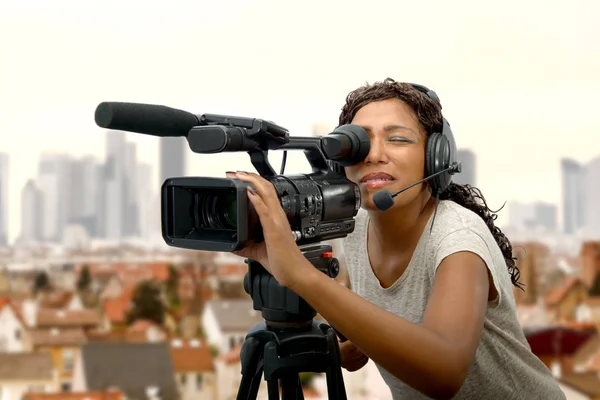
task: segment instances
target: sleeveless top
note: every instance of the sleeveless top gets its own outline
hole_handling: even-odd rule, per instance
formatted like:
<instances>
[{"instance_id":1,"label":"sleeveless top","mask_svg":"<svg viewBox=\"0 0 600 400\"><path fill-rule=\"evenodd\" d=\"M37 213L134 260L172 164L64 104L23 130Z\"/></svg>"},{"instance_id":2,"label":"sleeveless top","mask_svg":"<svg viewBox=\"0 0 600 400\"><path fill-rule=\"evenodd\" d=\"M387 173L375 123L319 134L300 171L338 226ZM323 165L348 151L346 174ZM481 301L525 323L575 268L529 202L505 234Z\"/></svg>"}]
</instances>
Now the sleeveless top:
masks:
<instances>
[{"instance_id":1,"label":"sleeveless top","mask_svg":"<svg viewBox=\"0 0 600 400\"><path fill-rule=\"evenodd\" d=\"M361 208L356 218L355 231L342 241L351 287L354 292L378 306L414 323L421 322L432 288L437 268L443 259L453 253L461 251L470 251L482 258L490 272L498 296L488 303L481 339L467 377L454 399L459 400L473 399L530 400L536 399L561 400L566 398L550 371L531 351L521 326L518 321L512 284L504 257L485 223L477 214L449 200L439 201L437 212L430 219L421 236L406 270L390 288L383 288L373 272L367 253L367 232L369 217L367 212ZM394 400L428 399L429 398L399 380L375 363L384 380L390 389Z\"/></svg>"}]
</instances>

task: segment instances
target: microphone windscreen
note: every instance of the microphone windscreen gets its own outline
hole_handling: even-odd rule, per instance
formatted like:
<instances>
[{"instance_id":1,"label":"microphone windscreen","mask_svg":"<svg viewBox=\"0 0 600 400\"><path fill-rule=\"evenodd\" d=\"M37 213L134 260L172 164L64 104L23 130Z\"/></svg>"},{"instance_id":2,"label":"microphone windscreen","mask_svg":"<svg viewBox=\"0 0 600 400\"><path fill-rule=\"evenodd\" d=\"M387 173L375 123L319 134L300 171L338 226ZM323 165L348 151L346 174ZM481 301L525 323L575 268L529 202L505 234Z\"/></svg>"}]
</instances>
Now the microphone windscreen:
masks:
<instances>
[{"instance_id":1,"label":"microphone windscreen","mask_svg":"<svg viewBox=\"0 0 600 400\"><path fill-rule=\"evenodd\" d=\"M199 125L198 119L195 115L188 112L164 106L138 103L110 102L102 102L97 107L95 113L95 121L97 125L103 128L127 131L163 137L173 137L186 136L192 127Z\"/></svg>"},{"instance_id":2,"label":"microphone windscreen","mask_svg":"<svg viewBox=\"0 0 600 400\"><path fill-rule=\"evenodd\" d=\"M390 208L394 204L394 200L389 190L383 190L374 194L373 201L376 207L381 211L385 211Z\"/></svg>"}]
</instances>

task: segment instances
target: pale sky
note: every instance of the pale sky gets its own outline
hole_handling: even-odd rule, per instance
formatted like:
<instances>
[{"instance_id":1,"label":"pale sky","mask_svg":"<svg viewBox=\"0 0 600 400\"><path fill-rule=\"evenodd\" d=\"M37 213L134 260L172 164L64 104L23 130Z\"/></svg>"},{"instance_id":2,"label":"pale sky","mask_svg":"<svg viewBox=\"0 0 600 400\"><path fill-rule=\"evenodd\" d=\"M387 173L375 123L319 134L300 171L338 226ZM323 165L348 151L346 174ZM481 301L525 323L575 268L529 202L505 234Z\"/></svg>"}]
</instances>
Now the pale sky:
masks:
<instances>
[{"instance_id":1,"label":"pale sky","mask_svg":"<svg viewBox=\"0 0 600 400\"><path fill-rule=\"evenodd\" d=\"M560 204L560 158L566 156L585 162L600 154L600 121L598 112L600 87L600 1L511 0L498 3L475 1L304 1L299 3L282 1L106 1L28 1L0 0L0 152L10 153L9 240L19 234L21 191L27 179L35 177L41 151L59 151L81 156L91 154L104 157L105 132L94 124L94 108L101 101L126 101L162 104L196 113L232 114L269 119L288 128L293 135L309 135L312 122L336 123L346 94L356 86L388 77L423 84L437 91L459 146L477 151L477 182L492 209L514 199L526 201L543 200ZM188 153L188 173L199 176L223 176L227 169L251 169L247 154L200 155ZM157 139L131 133L127 136L138 143L139 158L158 167ZM306 172L305 163L291 162L288 172ZM503 223L509 212L505 208L497 222ZM278 169L280 154L273 154L274 165ZM303 160L301 153L292 155L292 160Z\"/></svg>"}]
</instances>

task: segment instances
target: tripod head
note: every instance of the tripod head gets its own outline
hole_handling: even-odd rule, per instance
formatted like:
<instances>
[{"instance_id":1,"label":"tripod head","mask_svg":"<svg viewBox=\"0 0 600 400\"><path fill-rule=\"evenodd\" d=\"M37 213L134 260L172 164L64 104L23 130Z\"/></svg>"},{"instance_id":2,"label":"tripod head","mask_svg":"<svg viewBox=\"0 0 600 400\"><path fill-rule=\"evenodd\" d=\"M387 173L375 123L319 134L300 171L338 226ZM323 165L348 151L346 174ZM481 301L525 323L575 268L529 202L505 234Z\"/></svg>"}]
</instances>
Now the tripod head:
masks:
<instances>
[{"instance_id":1,"label":"tripod head","mask_svg":"<svg viewBox=\"0 0 600 400\"><path fill-rule=\"evenodd\" d=\"M280 285L270 273L258 262L251 260L246 260L249 270L244 279L244 289L252 297L254 309L260 311L268 327L275 330L289 328L310 326L317 313L306 301L290 290ZM340 266L338 259L334 258L332 252L332 247L328 245L313 245L302 249L303 254L315 268L332 278L338 277Z\"/></svg>"}]
</instances>

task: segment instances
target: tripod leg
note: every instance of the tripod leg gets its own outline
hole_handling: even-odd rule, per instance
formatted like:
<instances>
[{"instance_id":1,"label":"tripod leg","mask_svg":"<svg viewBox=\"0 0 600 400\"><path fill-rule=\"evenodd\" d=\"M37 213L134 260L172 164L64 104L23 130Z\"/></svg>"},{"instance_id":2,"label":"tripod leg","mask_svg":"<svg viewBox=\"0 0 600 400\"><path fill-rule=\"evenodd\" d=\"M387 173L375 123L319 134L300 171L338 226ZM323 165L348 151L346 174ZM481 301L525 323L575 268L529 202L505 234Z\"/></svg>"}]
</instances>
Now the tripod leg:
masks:
<instances>
[{"instance_id":1,"label":"tripod leg","mask_svg":"<svg viewBox=\"0 0 600 400\"><path fill-rule=\"evenodd\" d=\"M289 377L281 379L282 385L282 400L304 400L301 382L299 376L293 376Z\"/></svg>"},{"instance_id":2,"label":"tripod leg","mask_svg":"<svg viewBox=\"0 0 600 400\"><path fill-rule=\"evenodd\" d=\"M280 399L279 392L279 384L277 380L269 380L268 382L267 380L268 390L268 399L271 400L278 400Z\"/></svg>"},{"instance_id":3,"label":"tripod leg","mask_svg":"<svg viewBox=\"0 0 600 400\"><path fill-rule=\"evenodd\" d=\"M340 358L339 344L338 344L335 332L333 329L329 329L326 333L328 345L331 358L327 369L326 376L328 392L328 399L347 400L347 396L344 383Z\"/></svg>"},{"instance_id":4,"label":"tripod leg","mask_svg":"<svg viewBox=\"0 0 600 400\"><path fill-rule=\"evenodd\" d=\"M262 374L262 368L261 364L262 354L262 349L260 341L256 338L250 337L245 340L240 354L242 379L241 380L237 396L237 400L256 400L260 385Z\"/></svg>"}]
</instances>

